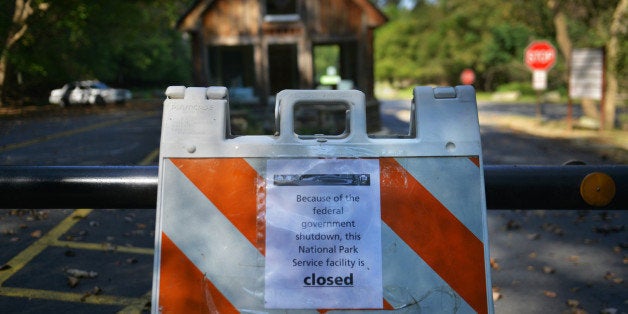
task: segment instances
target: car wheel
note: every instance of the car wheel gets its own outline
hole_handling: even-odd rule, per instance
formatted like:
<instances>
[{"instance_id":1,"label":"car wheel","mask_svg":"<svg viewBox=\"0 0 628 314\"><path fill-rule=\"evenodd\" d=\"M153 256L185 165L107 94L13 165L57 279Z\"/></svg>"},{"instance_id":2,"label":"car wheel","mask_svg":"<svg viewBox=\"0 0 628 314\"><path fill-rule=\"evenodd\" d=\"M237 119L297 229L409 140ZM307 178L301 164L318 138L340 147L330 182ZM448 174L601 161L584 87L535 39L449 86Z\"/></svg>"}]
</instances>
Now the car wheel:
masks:
<instances>
[{"instance_id":1,"label":"car wheel","mask_svg":"<svg viewBox=\"0 0 628 314\"><path fill-rule=\"evenodd\" d=\"M102 106L105 105L105 101L103 97L101 96L97 96L95 100L95 104Z\"/></svg>"}]
</instances>

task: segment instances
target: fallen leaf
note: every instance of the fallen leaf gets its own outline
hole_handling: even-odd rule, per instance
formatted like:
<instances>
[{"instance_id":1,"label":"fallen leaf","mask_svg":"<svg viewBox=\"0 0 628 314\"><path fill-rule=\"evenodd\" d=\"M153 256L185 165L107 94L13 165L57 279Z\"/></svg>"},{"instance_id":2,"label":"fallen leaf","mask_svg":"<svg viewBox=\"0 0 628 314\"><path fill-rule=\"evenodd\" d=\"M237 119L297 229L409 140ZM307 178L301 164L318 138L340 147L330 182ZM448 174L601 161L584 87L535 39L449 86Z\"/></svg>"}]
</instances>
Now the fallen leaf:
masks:
<instances>
[{"instance_id":1,"label":"fallen leaf","mask_svg":"<svg viewBox=\"0 0 628 314\"><path fill-rule=\"evenodd\" d=\"M107 251L115 251L117 247L117 246L111 243L107 242L101 244L103 249Z\"/></svg>"},{"instance_id":2,"label":"fallen leaf","mask_svg":"<svg viewBox=\"0 0 628 314\"><path fill-rule=\"evenodd\" d=\"M15 235L18 233L13 229L4 229L1 231L2 235Z\"/></svg>"},{"instance_id":3,"label":"fallen leaf","mask_svg":"<svg viewBox=\"0 0 628 314\"><path fill-rule=\"evenodd\" d=\"M546 290L543 292L545 296L551 298L555 298L557 297L557 293L552 291L548 291Z\"/></svg>"},{"instance_id":4,"label":"fallen leaf","mask_svg":"<svg viewBox=\"0 0 628 314\"><path fill-rule=\"evenodd\" d=\"M615 278L612 280L615 284L619 284L623 283L623 278Z\"/></svg>"},{"instance_id":5,"label":"fallen leaf","mask_svg":"<svg viewBox=\"0 0 628 314\"><path fill-rule=\"evenodd\" d=\"M42 235L42 231L40 230L37 230L33 231L30 235L31 237L36 238L40 238Z\"/></svg>"},{"instance_id":6,"label":"fallen leaf","mask_svg":"<svg viewBox=\"0 0 628 314\"><path fill-rule=\"evenodd\" d=\"M597 227L593 228L593 231L600 234L607 235L613 233L617 233L621 232L625 230L625 226L623 225L619 226L615 226L603 225L605 226Z\"/></svg>"},{"instance_id":7,"label":"fallen leaf","mask_svg":"<svg viewBox=\"0 0 628 314\"><path fill-rule=\"evenodd\" d=\"M497 259L491 258L490 259L490 265L492 269L499 270L500 267L496 260Z\"/></svg>"},{"instance_id":8,"label":"fallen leaf","mask_svg":"<svg viewBox=\"0 0 628 314\"><path fill-rule=\"evenodd\" d=\"M549 266L543 266L543 272L546 274L551 274L555 273L555 269Z\"/></svg>"},{"instance_id":9,"label":"fallen leaf","mask_svg":"<svg viewBox=\"0 0 628 314\"><path fill-rule=\"evenodd\" d=\"M79 278L73 276L69 276L67 277L68 281L68 286L70 286L72 288L76 287L79 284L80 280Z\"/></svg>"},{"instance_id":10,"label":"fallen leaf","mask_svg":"<svg viewBox=\"0 0 628 314\"><path fill-rule=\"evenodd\" d=\"M101 293L103 291L100 287L96 286L95 285L91 292L93 295L97 295Z\"/></svg>"},{"instance_id":11,"label":"fallen leaf","mask_svg":"<svg viewBox=\"0 0 628 314\"><path fill-rule=\"evenodd\" d=\"M615 274L609 271L605 274L604 278L607 280L612 280L615 276Z\"/></svg>"},{"instance_id":12,"label":"fallen leaf","mask_svg":"<svg viewBox=\"0 0 628 314\"><path fill-rule=\"evenodd\" d=\"M535 252L533 252L529 254L528 257L532 259L536 258L537 257L537 253Z\"/></svg>"},{"instance_id":13,"label":"fallen leaf","mask_svg":"<svg viewBox=\"0 0 628 314\"><path fill-rule=\"evenodd\" d=\"M572 299L568 299L567 302L566 302L569 307L573 308L577 308L579 305L580 304L578 300Z\"/></svg>"},{"instance_id":14,"label":"fallen leaf","mask_svg":"<svg viewBox=\"0 0 628 314\"><path fill-rule=\"evenodd\" d=\"M540 234L536 233L532 233L534 234L528 234L527 237L528 240L538 240L540 238Z\"/></svg>"},{"instance_id":15,"label":"fallen leaf","mask_svg":"<svg viewBox=\"0 0 628 314\"><path fill-rule=\"evenodd\" d=\"M579 256L575 255L573 255L568 258L569 262L576 263L580 262L579 261Z\"/></svg>"},{"instance_id":16,"label":"fallen leaf","mask_svg":"<svg viewBox=\"0 0 628 314\"><path fill-rule=\"evenodd\" d=\"M618 310L615 308L607 308L600 310L600 314L617 314Z\"/></svg>"},{"instance_id":17,"label":"fallen leaf","mask_svg":"<svg viewBox=\"0 0 628 314\"><path fill-rule=\"evenodd\" d=\"M40 211L39 211L34 214L34 218L37 220L44 220L48 218L49 212L48 210L42 210Z\"/></svg>"},{"instance_id":18,"label":"fallen leaf","mask_svg":"<svg viewBox=\"0 0 628 314\"><path fill-rule=\"evenodd\" d=\"M145 234L145 231L142 229L137 229L139 230L135 230L131 231L130 235L137 236L141 236Z\"/></svg>"},{"instance_id":19,"label":"fallen leaf","mask_svg":"<svg viewBox=\"0 0 628 314\"><path fill-rule=\"evenodd\" d=\"M65 272L69 275L78 278L94 278L98 276L98 273L93 271L88 271L76 269L67 269Z\"/></svg>"},{"instance_id":20,"label":"fallen leaf","mask_svg":"<svg viewBox=\"0 0 628 314\"><path fill-rule=\"evenodd\" d=\"M513 230L517 230L521 228L521 225L517 222L513 220L509 220L506 225L506 230L512 231Z\"/></svg>"},{"instance_id":21,"label":"fallen leaf","mask_svg":"<svg viewBox=\"0 0 628 314\"><path fill-rule=\"evenodd\" d=\"M80 299L81 302L85 302L87 298L91 296L92 295L91 292L86 292L85 295L84 293Z\"/></svg>"},{"instance_id":22,"label":"fallen leaf","mask_svg":"<svg viewBox=\"0 0 628 314\"><path fill-rule=\"evenodd\" d=\"M500 292L498 287L493 287L492 290L492 297L494 302L500 299L501 299L502 296Z\"/></svg>"}]
</instances>

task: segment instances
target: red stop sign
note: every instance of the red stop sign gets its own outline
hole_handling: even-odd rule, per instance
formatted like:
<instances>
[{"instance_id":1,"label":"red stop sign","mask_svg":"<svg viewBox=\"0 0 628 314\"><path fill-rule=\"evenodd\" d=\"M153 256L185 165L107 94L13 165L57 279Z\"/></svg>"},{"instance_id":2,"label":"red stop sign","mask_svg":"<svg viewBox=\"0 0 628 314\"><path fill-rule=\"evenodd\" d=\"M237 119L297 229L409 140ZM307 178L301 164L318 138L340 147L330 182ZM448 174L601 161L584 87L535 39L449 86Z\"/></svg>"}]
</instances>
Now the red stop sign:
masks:
<instances>
[{"instance_id":1,"label":"red stop sign","mask_svg":"<svg viewBox=\"0 0 628 314\"><path fill-rule=\"evenodd\" d=\"M524 60L526 65L532 70L549 70L554 64L556 60L556 50L552 44L546 41L533 41L526 49L524 55Z\"/></svg>"}]
</instances>

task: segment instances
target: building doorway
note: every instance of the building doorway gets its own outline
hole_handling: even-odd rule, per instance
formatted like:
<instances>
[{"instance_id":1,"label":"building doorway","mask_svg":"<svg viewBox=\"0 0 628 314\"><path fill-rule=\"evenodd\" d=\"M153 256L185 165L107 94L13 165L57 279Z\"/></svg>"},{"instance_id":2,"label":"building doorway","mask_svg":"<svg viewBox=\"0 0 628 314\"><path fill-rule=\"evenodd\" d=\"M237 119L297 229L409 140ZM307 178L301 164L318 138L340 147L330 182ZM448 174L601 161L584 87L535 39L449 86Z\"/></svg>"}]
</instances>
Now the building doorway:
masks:
<instances>
[{"instance_id":1,"label":"building doorway","mask_svg":"<svg viewBox=\"0 0 628 314\"><path fill-rule=\"evenodd\" d=\"M299 89L299 82L298 59L297 57L298 51L296 44L275 44L268 46L269 75L270 83L270 91L271 95L275 95L280 91L284 89Z\"/></svg>"}]
</instances>

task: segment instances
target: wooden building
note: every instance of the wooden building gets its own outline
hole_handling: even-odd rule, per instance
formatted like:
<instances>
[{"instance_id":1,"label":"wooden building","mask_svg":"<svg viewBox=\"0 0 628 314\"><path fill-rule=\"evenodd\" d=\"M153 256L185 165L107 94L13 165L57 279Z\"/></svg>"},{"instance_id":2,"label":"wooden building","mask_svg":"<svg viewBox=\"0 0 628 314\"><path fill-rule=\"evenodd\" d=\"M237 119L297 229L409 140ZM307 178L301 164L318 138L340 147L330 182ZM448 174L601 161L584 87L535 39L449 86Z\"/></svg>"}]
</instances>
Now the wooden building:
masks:
<instances>
[{"instance_id":1,"label":"wooden building","mask_svg":"<svg viewBox=\"0 0 628 314\"><path fill-rule=\"evenodd\" d=\"M343 81L364 92L369 100L373 99L374 76L373 71L373 30L387 21L386 17L368 0L197 0L180 20L177 27L191 36L194 83L199 86L216 85L226 86L242 100L251 99L263 104L272 101L272 96L282 89L313 89L320 85L315 72L314 53L321 47L332 47L337 53L337 71Z\"/></svg>"}]
</instances>

